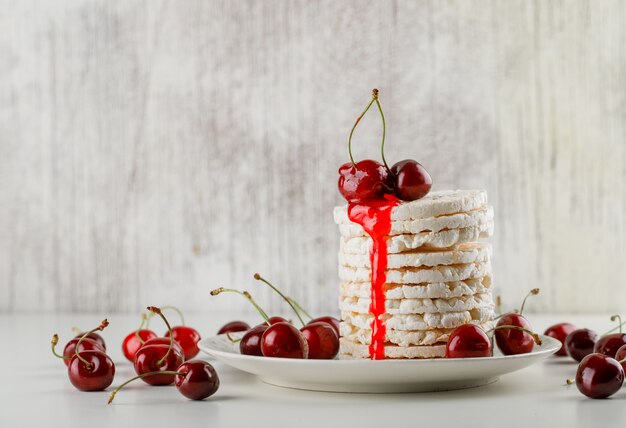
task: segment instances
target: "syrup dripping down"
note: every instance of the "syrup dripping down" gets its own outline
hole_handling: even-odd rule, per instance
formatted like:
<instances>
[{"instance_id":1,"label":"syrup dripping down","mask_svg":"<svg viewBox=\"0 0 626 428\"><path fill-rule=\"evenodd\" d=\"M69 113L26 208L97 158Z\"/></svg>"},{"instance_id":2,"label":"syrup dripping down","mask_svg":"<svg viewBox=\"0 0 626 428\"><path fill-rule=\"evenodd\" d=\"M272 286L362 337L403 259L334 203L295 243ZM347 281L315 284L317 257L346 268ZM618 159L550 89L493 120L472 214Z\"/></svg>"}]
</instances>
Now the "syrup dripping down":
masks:
<instances>
[{"instance_id":1,"label":"syrup dripping down","mask_svg":"<svg viewBox=\"0 0 626 428\"><path fill-rule=\"evenodd\" d=\"M392 195L386 195L384 200L371 200L348 203L348 216L351 221L362 226L365 232L371 237L373 244L370 250L371 278L370 301L369 312L374 316L371 325L372 334L369 348L370 358L374 360L384 359L384 346L386 335L386 326L381 317L385 312L385 295L384 286L386 282L387 258L387 240L391 227L391 211L400 201Z\"/></svg>"}]
</instances>

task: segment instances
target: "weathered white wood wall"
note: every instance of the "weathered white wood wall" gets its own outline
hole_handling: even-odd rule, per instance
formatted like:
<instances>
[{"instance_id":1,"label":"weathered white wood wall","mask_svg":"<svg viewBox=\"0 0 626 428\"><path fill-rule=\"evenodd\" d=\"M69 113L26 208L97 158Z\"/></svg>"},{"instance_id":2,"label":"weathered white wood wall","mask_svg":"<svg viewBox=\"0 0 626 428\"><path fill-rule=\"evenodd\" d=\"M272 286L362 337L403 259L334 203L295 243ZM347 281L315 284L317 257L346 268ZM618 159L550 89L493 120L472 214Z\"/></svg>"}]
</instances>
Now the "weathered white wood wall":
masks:
<instances>
[{"instance_id":1,"label":"weathered white wood wall","mask_svg":"<svg viewBox=\"0 0 626 428\"><path fill-rule=\"evenodd\" d=\"M280 304L250 279L255 270L264 274L318 312L336 308L336 252L339 238L330 211L341 200L336 189L336 170L347 158L346 135L374 86L379 88L388 119L388 159L417 158L431 170L437 188L487 188L497 211L497 233L494 238L496 279L507 304L516 304L528 288L539 286L545 291L528 309L559 311L617 311L626 305L626 1L217 1L0 1L0 310L135 311L149 303L169 303L195 310L238 308L246 305L233 296L209 303L208 291L219 285L249 288L273 311ZM373 114L356 134L355 151L358 157L378 157L379 119Z\"/></svg>"}]
</instances>

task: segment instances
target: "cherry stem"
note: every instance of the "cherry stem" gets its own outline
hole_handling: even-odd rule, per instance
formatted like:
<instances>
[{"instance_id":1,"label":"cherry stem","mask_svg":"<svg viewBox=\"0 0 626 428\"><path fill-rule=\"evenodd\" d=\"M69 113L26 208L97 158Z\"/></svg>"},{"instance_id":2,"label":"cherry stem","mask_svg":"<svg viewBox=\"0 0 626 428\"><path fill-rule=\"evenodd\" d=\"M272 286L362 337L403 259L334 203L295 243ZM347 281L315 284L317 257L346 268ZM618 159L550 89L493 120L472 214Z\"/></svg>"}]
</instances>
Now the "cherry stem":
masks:
<instances>
[{"instance_id":1,"label":"cherry stem","mask_svg":"<svg viewBox=\"0 0 626 428\"><path fill-rule=\"evenodd\" d=\"M537 345L542 345L542 341L538 334L532 331L522 327L510 325L500 325L502 326L497 326L486 332L489 333L496 330L503 329L513 329L525 332L532 336L532 337L534 341Z\"/></svg>"},{"instance_id":2,"label":"cherry stem","mask_svg":"<svg viewBox=\"0 0 626 428\"><path fill-rule=\"evenodd\" d=\"M253 278L266 284L283 298L290 306L304 327L306 325L299 312L293 302L286 296L277 288L268 281L262 277L258 273L255 273Z\"/></svg>"},{"instance_id":3,"label":"cherry stem","mask_svg":"<svg viewBox=\"0 0 626 428\"><path fill-rule=\"evenodd\" d=\"M99 326L83 334L84 335L80 338L75 347L75 354L78 359L85 364L86 369L90 369L92 366L92 364L82 357L78 352L79 347L82 342L88 335L93 333L97 331L101 331L105 329L109 324L108 320L104 319Z\"/></svg>"},{"instance_id":4,"label":"cherry stem","mask_svg":"<svg viewBox=\"0 0 626 428\"><path fill-rule=\"evenodd\" d=\"M383 127L383 131L381 147L381 155L383 163L387 169L388 170L390 170L385 158L384 151L386 131L386 123L383 111L380 103L378 99L378 91L379 90L375 89L372 92L379 111L381 116Z\"/></svg>"},{"instance_id":5,"label":"cherry stem","mask_svg":"<svg viewBox=\"0 0 626 428\"><path fill-rule=\"evenodd\" d=\"M106 404L111 404L114 399L116 394L125 386L135 380L144 378L149 376L161 374L168 375L174 375L183 376L183 377L187 375L187 373L183 373L175 371L155 371L151 372L148 372L134 377L126 381L119 386L114 390L113 390L109 396L108 403Z\"/></svg>"},{"instance_id":6,"label":"cherry stem","mask_svg":"<svg viewBox=\"0 0 626 428\"><path fill-rule=\"evenodd\" d=\"M619 328L619 332L621 335L622 331L622 320L620 315L618 314L615 315L611 316L610 320L613 321L619 320L618 321L619 324L618 324L617 328Z\"/></svg>"},{"instance_id":7,"label":"cherry stem","mask_svg":"<svg viewBox=\"0 0 626 428\"><path fill-rule=\"evenodd\" d=\"M71 357L58 354L55 348L58 343L59 337L58 339L58 334L54 334L51 340L51 349L54 356L58 358L66 360L67 359L71 359Z\"/></svg>"},{"instance_id":8,"label":"cherry stem","mask_svg":"<svg viewBox=\"0 0 626 428\"><path fill-rule=\"evenodd\" d=\"M184 326L185 325L185 321L184 316L181 310L178 308L174 306L169 305L167 306L163 306L159 309L163 310L165 309L170 310L174 310L179 316L181 321L181 325Z\"/></svg>"},{"instance_id":9,"label":"cherry stem","mask_svg":"<svg viewBox=\"0 0 626 428\"><path fill-rule=\"evenodd\" d=\"M139 342L143 345L145 342L141 337L139 333L144 327L146 323L147 319L147 317L145 313L142 313L141 316L141 322L139 327L136 331L135 329L135 336Z\"/></svg>"},{"instance_id":10,"label":"cherry stem","mask_svg":"<svg viewBox=\"0 0 626 428\"><path fill-rule=\"evenodd\" d=\"M531 290L530 291L525 297L520 308L519 314L522 315L523 311L526 301L530 296L539 294L540 290L539 288L535 288Z\"/></svg>"},{"instance_id":11,"label":"cherry stem","mask_svg":"<svg viewBox=\"0 0 626 428\"><path fill-rule=\"evenodd\" d=\"M623 325L626 324L626 321L623 321L625 322L619 324L619 325L614 327L606 332L601 336L603 336L607 335L613 332L614 331L619 329L621 333L621 330Z\"/></svg>"},{"instance_id":12,"label":"cherry stem","mask_svg":"<svg viewBox=\"0 0 626 428\"><path fill-rule=\"evenodd\" d=\"M378 90L374 89L372 92L372 98L365 109L361 114L356 120L350 132L349 137L348 146L349 156L353 167L357 167L356 166L351 150L351 140L354 132L356 128L360 121L370 108L371 106L377 98L378 94Z\"/></svg>"},{"instance_id":13,"label":"cherry stem","mask_svg":"<svg viewBox=\"0 0 626 428\"><path fill-rule=\"evenodd\" d=\"M571 385L575 383L576 382L572 379L568 378L567 380L566 378L566 385Z\"/></svg>"},{"instance_id":14,"label":"cherry stem","mask_svg":"<svg viewBox=\"0 0 626 428\"><path fill-rule=\"evenodd\" d=\"M231 343L237 343L241 341L242 340L241 338L237 339L234 339L227 331L226 335L228 339Z\"/></svg>"},{"instance_id":15,"label":"cherry stem","mask_svg":"<svg viewBox=\"0 0 626 428\"><path fill-rule=\"evenodd\" d=\"M212 296L218 295L224 292L230 292L239 294L245 297L257 310L263 318L269 327L270 326L269 317L265 311L253 300L250 294L246 291L242 291L234 289L230 289L221 287L210 292Z\"/></svg>"},{"instance_id":16,"label":"cherry stem","mask_svg":"<svg viewBox=\"0 0 626 428\"><path fill-rule=\"evenodd\" d=\"M297 307L299 311L303 313L304 315L310 319L312 319L313 318L308 311L307 311L296 301L290 297L287 297L287 299Z\"/></svg>"},{"instance_id":17,"label":"cherry stem","mask_svg":"<svg viewBox=\"0 0 626 428\"><path fill-rule=\"evenodd\" d=\"M173 333L170 325L167 319L162 313L160 308L153 306L148 306L147 309L152 313L159 315L165 323L167 327L170 339L168 350L164 356L156 362L156 366L161 366L167 358L172 350L174 341L173 337Z\"/></svg>"}]
</instances>

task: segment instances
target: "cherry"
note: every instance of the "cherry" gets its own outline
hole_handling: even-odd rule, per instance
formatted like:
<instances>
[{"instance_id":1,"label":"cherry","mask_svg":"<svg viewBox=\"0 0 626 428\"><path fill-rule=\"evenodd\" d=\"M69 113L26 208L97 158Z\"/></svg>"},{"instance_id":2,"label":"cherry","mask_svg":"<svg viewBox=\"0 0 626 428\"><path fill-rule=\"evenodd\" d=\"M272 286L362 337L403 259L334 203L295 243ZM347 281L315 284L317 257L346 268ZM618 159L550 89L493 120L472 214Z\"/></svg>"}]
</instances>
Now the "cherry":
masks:
<instances>
[{"instance_id":1,"label":"cherry","mask_svg":"<svg viewBox=\"0 0 626 428\"><path fill-rule=\"evenodd\" d=\"M78 341L75 346L75 351L74 355L71 359L68 368L68 376L72 384L78 389L82 391L97 391L106 389L112 383L115 372L115 366L112 360L101 350L91 350L79 352L84 342L88 336L96 331L101 331L108 326L108 322L105 318L98 327L84 334ZM54 353L55 340L56 334L52 343Z\"/></svg>"},{"instance_id":2,"label":"cherry","mask_svg":"<svg viewBox=\"0 0 626 428\"><path fill-rule=\"evenodd\" d=\"M597 333L588 329L577 329L567 335L565 342L565 347L567 352L570 357L579 362L588 355L593 353L594 346L597 339Z\"/></svg>"},{"instance_id":3,"label":"cherry","mask_svg":"<svg viewBox=\"0 0 626 428\"><path fill-rule=\"evenodd\" d=\"M250 329L250 325L245 322L241 321L231 321L220 328L217 333L218 335L222 334L238 332L242 331L246 331Z\"/></svg>"},{"instance_id":4,"label":"cherry","mask_svg":"<svg viewBox=\"0 0 626 428\"><path fill-rule=\"evenodd\" d=\"M102 349L106 352L106 344L102 336L97 333L93 332L90 333L88 332L87 338L95 341L101 345ZM75 339L80 339L85 333L81 332L75 336ZM77 329L73 330L76 331L80 331Z\"/></svg>"},{"instance_id":5,"label":"cherry","mask_svg":"<svg viewBox=\"0 0 626 428\"><path fill-rule=\"evenodd\" d=\"M146 341L157 337L156 333L150 330L146 329L141 329L128 334L123 341L122 346L123 354L128 360L132 362L134 361L136 352L143 346Z\"/></svg>"},{"instance_id":6,"label":"cherry","mask_svg":"<svg viewBox=\"0 0 626 428\"><path fill-rule=\"evenodd\" d=\"M560 323L551 326L545 330L544 335L557 339L561 342L561 346L555 354L557 356L567 356L567 350L564 343L566 338L569 333L573 332L576 328L575 326L569 323Z\"/></svg>"},{"instance_id":7,"label":"cherry","mask_svg":"<svg viewBox=\"0 0 626 428\"><path fill-rule=\"evenodd\" d=\"M617 351L615 355L615 359L620 363L625 371L626 371L626 345L622 345Z\"/></svg>"},{"instance_id":8,"label":"cherry","mask_svg":"<svg viewBox=\"0 0 626 428\"><path fill-rule=\"evenodd\" d=\"M618 349L624 345L626 345L626 334L622 333L615 333L603 336L596 341L594 348L594 353L599 353L614 358Z\"/></svg>"},{"instance_id":9,"label":"cherry","mask_svg":"<svg viewBox=\"0 0 626 428\"><path fill-rule=\"evenodd\" d=\"M174 340L179 343L183 350L185 360L192 358L198 354L199 350L197 344L201 339L200 334L193 328L186 326L176 326L171 329ZM165 337L169 337L169 331L165 333Z\"/></svg>"},{"instance_id":10,"label":"cherry","mask_svg":"<svg viewBox=\"0 0 626 428\"><path fill-rule=\"evenodd\" d=\"M307 341L301 332L290 323L279 322L268 327L261 337L261 348L263 356L267 357L288 358L296 358L307 359L309 350Z\"/></svg>"},{"instance_id":11,"label":"cherry","mask_svg":"<svg viewBox=\"0 0 626 428\"><path fill-rule=\"evenodd\" d=\"M473 324L465 324L456 328L451 334L446 345L446 358L467 358L488 357L492 355L492 348L491 341L483 329Z\"/></svg>"},{"instance_id":12,"label":"cherry","mask_svg":"<svg viewBox=\"0 0 626 428\"><path fill-rule=\"evenodd\" d=\"M432 186L432 178L426 170L421 164L414 160L407 159L398 162L391 167L391 172L395 181L394 183L395 193L397 197L405 201L411 201L423 198L428 194Z\"/></svg>"},{"instance_id":13,"label":"cherry","mask_svg":"<svg viewBox=\"0 0 626 428\"><path fill-rule=\"evenodd\" d=\"M180 393L191 400L201 400L212 395L218 390L220 383L218 375L212 365L206 362L199 360L191 360L182 364L177 370L180 374L176 376L175 384Z\"/></svg>"},{"instance_id":14,"label":"cherry","mask_svg":"<svg viewBox=\"0 0 626 428\"><path fill-rule=\"evenodd\" d=\"M112 403L117 393L129 383L139 379L145 380L152 377L157 376L170 375L175 377L174 381L177 389L181 394L190 399L195 400L202 400L212 395L218 390L220 383L218 375L212 365L204 361L198 360L190 360L180 365L177 370L148 372L136 376L126 381L119 386L109 395L108 404Z\"/></svg>"},{"instance_id":15,"label":"cherry","mask_svg":"<svg viewBox=\"0 0 626 428\"><path fill-rule=\"evenodd\" d=\"M68 376L73 386L82 391L98 391L103 390L110 386L113 380L115 372L115 366L112 360L104 352L96 350L80 352L71 358L68 368Z\"/></svg>"},{"instance_id":16,"label":"cherry","mask_svg":"<svg viewBox=\"0 0 626 428\"><path fill-rule=\"evenodd\" d=\"M136 353L134 363L134 367L137 374L141 376L148 373L157 372L170 372L180 366L184 360L183 355L174 345L173 335L170 335L169 344L144 344ZM168 385L174 382L174 375L170 373L163 373L140 377L147 383L154 385ZM172 328L159 307L149 306L147 309L151 312L160 316L165 323L169 332Z\"/></svg>"},{"instance_id":17,"label":"cherry","mask_svg":"<svg viewBox=\"0 0 626 428\"><path fill-rule=\"evenodd\" d=\"M315 323L319 322L323 322L329 324L334 329L338 336L340 335L340 320L331 316L323 316L317 318L311 319L308 323L309 325Z\"/></svg>"},{"instance_id":18,"label":"cherry","mask_svg":"<svg viewBox=\"0 0 626 428\"><path fill-rule=\"evenodd\" d=\"M527 353L531 352L534 346L535 341L532 335L522 330L532 330L530 323L522 314L527 298L531 296L539 293L539 289L535 288L530 291L525 297L518 313L513 312L502 315L497 323L494 335L496 340L497 345L504 355L513 355ZM518 329L502 328L498 328L506 325L519 327Z\"/></svg>"},{"instance_id":19,"label":"cherry","mask_svg":"<svg viewBox=\"0 0 626 428\"><path fill-rule=\"evenodd\" d=\"M256 326L246 332L239 343L240 349L240 353L244 355L263 356L261 349L261 339L264 333L269 326L265 323Z\"/></svg>"},{"instance_id":20,"label":"cherry","mask_svg":"<svg viewBox=\"0 0 626 428\"><path fill-rule=\"evenodd\" d=\"M348 202L370 199L382 199L385 194L393 193L393 178L386 167L378 162L373 160L363 160L354 164L350 163L343 164L339 169L339 176L338 187L340 192Z\"/></svg>"},{"instance_id":21,"label":"cherry","mask_svg":"<svg viewBox=\"0 0 626 428\"><path fill-rule=\"evenodd\" d=\"M617 392L622 386L624 379L624 371L619 362L614 359L603 354L596 353L592 353L583 358L578 367L576 375L576 385L581 393L591 398L605 398L610 396Z\"/></svg>"},{"instance_id":22,"label":"cherry","mask_svg":"<svg viewBox=\"0 0 626 428\"><path fill-rule=\"evenodd\" d=\"M308 324L300 329L300 330L308 345L308 359L333 359L338 354L340 345L339 341L339 337L333 326L326 322L314 322Z\"/></svg>"},{"instance_id":23,"label":"cherry","mask_svg":"<svg viewBox=\"0 0 626 428\"><path fill-rule=\"evenodd\" d=\"M78 352L91 351L98 351L105 352L105 350L101 347L100 343L86 337L81 343L80 338L73 338L65 345L62 357L66 366L69 366L70 360L74 355L77 349L77 345L80 341L80 344L78 348ZM58 341L58 336L55 335L56 339L53 336L53 341ZM53 346L57 344L53 342Z\"/></svg>"}]
</instances>

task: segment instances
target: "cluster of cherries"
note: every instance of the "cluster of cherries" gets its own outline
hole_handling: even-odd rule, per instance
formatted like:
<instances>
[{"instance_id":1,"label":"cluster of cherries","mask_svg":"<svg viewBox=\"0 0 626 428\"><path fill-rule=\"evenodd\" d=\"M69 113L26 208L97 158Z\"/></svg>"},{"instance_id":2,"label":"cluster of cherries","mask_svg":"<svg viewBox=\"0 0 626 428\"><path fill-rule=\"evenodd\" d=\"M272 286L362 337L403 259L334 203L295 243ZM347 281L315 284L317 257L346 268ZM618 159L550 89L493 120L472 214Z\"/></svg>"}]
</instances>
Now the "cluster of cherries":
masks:
<instances>
[{"instance_id":1,"label":"cluster of cherries","mask_svg":"<svg viewBox=\"0 0 626 428\"><path fill-rule=\"evenodd\" d=\"M446 345L446 358L466 358L489 357L493 355L493 349L492 338L487 334L492 332L498 347L503 355L514 355L528 353L532 351L535 344L541 345L541 339L532 329L530 322L522 314L526 300L529 296L538 294L540 289L532 289L525 298L519 310L506 313L499 316L496 325L493 329L486 331L474 324L465 324L456 328L451 334Z\"/></svg>"},{"instance_id":2,"label":"cluster of cherries","mask_svg":"<svg viewBox=\"0 0 626 428\"><path fill-rule=\"evenodd\" d=\"M626 333L622 333L622 321L619 315L611 316L611 321L618 321L619 325L599 337L596 332L585 328L579 329L569 323L559 323L548 328L544 333L558 340L563 344L556 355L561 356L569 356L579 363L575 379L577 387L581 393L591 398L606 398L616 393L621 387L624 381L626 366ZM568 379L568 385L575 382ZM612 333L616 330L620 331L616 333Z\"/></svg>"},{"instance_id":3,"label":"cluster of cherries","mask_svg":"<svg viewBox=\"0 0 626 428\"><path fill-rule=\"evenodd\" d=\"M219 378L215 370L209 363L199 360L191 360L199 351L197 344L201 337L195 329L183 325L172 328L159 307L149 306L150 315L160 315L167 327L167 333L161 338L151 330L143 328L148 318L144 315L139 329L129 334L123 341L122 348L125 357L132 362L137 376L123 383L109 395L110 404L119 390L132 381L140 379L151 385L170 385L174 383L181 394L192 400L201 400L214 394L219 386ZM68 373L71 383L78 389L84 391L101 391L110 386L115 375L115 366L111 358L106 355L106 347L103 338L95 332L102 331L109 324L105 319L98 327L71 340L66 345L62 356L56 353L55 348L58 342L58 335L54 335L52 341L52 350L55 355L64 359L68 367Z\"/></svg>"},{"instance_id":4,"label":"cluster of cherries","mask_svg":"<svg viewBox=\"0 0 626 428\"><path fill-rule=\"evenodd\" d=\"M348 202L353 202L366 200L396 198L407 201L417 200L425 196L430 190L432 186L432 178L421 164L414 160L403 160L395 164L390 168L385 159L384 151L386 128L385 118L378 97L378 89L372 89L372 98L363 112L357 119L349 134L348 147L350 161L340 167L339 172L340 177L338 183L339 191ZM351 140L356 127L373 103L376 103L381 116L383 127L383 133L381 146L382 164L377 161L369 159L355 162L351 150Z\"/></svg>"},{"instance_id":5,"label":"cluster of cherries","mask_svg":"<svg viewBox=\"0 0 626 428\"><path fill-rule=\"evenodd\" d=\"M217 295L227 291L243 295L257 310L263 318L264 322L252 328L246 323L241 321L233 321L226 324L217 333L224 334L233 342L239 342L240 354L280 358L317 359L333 359L339 351L339 320L330 316L314 318L293 299L284 295L279 289L256 273L253 278L268 285L286 301L292 309L302 325L300 329L284 318L277 316L269 317L265 311L256 303L248 292L233 289L219 288L212 291L211 295ZM229 334L246 331L240 339L233 339ZM302 315L310 319L306 324Z\"/></svg>"}]
</instances>

